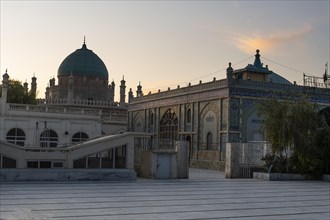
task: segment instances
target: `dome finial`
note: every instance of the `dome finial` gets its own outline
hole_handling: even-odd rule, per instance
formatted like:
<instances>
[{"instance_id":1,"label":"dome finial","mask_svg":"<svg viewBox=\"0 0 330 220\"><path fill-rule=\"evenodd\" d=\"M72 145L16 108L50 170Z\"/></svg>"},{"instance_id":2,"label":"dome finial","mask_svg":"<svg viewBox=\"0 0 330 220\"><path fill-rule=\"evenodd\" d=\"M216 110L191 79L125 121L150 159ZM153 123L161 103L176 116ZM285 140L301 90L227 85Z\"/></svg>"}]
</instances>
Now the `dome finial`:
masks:
<instances>
[{"instance_id":1,"label":"dome finial","mask_svg":"<svg viewBox=\"0 0 330 220\"><path fill-rule=\"evenodd\" d=\"M84 39L82 48L87 49L86 42L86 38L84 34Z\"/></svg>"},{"instance_id":2,"label":"dome finial","mask_svg":"<svg viewBox=\"0 0 330 220\"><path fill-rule=\"evenodd\" d=\"M258 48L256 51L255 60L253 65L258 68L262 68L263 65L262 64L260 58L260 53L259 55L260 51Z\"/></svg>"}]
</instances>

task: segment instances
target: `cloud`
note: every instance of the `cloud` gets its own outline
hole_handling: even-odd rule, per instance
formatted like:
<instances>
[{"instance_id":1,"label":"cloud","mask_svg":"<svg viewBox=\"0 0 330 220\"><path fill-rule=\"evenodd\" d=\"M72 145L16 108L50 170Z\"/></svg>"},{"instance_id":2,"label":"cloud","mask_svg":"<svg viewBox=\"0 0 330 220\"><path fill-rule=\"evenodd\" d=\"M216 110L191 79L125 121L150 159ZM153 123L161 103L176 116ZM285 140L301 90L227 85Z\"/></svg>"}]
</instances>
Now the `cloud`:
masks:
<instances>
[{"instance_id":1,"label":"cloud","mask_svg":"<svg viewBox=\"0 0 330 220\"><path fill-rule=\"evenodd\" d=\"M312 30L311 25L307 25L302 28L297 30L288 31L284 31L273 34L266 36L262 36L259 34L253 34L249 36L247 35L242 35L234 37L234 42L233 42L237 48L244 52L249 54L256 49L268 50L273 49L286 43L295 42L302 38L304 36Z\"/></svg>"}]
</instances>

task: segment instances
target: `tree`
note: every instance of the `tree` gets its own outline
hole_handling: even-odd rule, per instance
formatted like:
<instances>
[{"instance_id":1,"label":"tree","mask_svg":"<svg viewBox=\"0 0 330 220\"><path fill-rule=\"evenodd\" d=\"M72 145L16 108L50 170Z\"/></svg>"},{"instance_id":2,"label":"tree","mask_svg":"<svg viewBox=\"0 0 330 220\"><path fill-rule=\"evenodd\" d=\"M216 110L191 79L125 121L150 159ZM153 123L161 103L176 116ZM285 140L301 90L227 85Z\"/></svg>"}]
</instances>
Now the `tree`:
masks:
<instances>
[{"instance_id":1,"label":"tree","mask_svg":"<svg viewBox=\"0 0 330 220\"><path fill-rule=\"evenodd\" d=\"M259 106L259 113L263 119L263 123L262 128L266 131L267 135L267 139L269 143L271 143L273 154L277 154L288 151L292 145L292 141L290 137L289 128L290 126L288 106L287 102L280 102L275 99L271 99L262 102Z\"/></svg>"},{"instance_id":2,"label":"tree","mask_svg":"<svg viewBox=\"0 0 330 220\"><path fill-rule=\"evenodd\" d=\"M323 127L319 129L316 136L316 146L317 148L315 152L316 153L315 157L320 159L323 163L323 165L324 173L329 174L330 174L330 127Z\"/></svg>"},{"instance_id":3,"label":"tree","mask_svg":"<svg viewBox=\"0 0 330 220\"><path fill-rule=\"evenodd\" d=\"M279 101L275 99L262 101L259 107L259 112L263 120L263 127L266 132L268 142L272 145L272 153L277 156L268 158L280 158L283 153L285 154L286 162L286 172L293 171L312 173L316 173L328 166L329 160L327 156L323 157L322 155L329 155L329 143L326 139L322 142L319 141L319 137L327 134L328 130L321 130L318 126L318 121L317 106L303 99L294 101Z\"/></svg>"},{"instance_id":4,"label":"tree","mask_svg":"<svg viewBox=\"0 0 330 220\"><path fill-rule=\"evenodd\" d=\"M8 103L27 104L36 104L36 94L30 91L25 91L24 87L20 81L16 80L9 80L8 85L7 101ZM2 87L1 85L0 91L0 95L2 95Z\"/></svg>"}]
</instances>

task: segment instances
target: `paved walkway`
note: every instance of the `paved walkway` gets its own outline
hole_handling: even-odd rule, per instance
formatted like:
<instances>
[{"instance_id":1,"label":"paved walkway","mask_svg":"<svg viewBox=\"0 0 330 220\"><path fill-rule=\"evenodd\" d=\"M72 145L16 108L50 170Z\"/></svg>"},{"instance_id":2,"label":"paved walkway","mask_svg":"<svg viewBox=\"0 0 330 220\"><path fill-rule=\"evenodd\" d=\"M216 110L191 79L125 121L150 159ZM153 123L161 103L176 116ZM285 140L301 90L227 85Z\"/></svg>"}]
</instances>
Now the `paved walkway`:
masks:
<instances>
[{"instance_id":1,"label":"paved walkway","mask_svg":"<svg viewBox=\"0 0 330 220\"><path fill-rule=\"evenodd\" d=\"M222 172L214 171L191 169L190 180L150 180L140 179L135 182L70 182L48 183L0 183L0 219L87 219L91 220L98 219L176 219L245 219L261 220L270 219L319 219L330 220L330 183L319 181L306 181L274 182L246 179L236 179L232 180L224 179Z\"/></svg>"}]
</instances>

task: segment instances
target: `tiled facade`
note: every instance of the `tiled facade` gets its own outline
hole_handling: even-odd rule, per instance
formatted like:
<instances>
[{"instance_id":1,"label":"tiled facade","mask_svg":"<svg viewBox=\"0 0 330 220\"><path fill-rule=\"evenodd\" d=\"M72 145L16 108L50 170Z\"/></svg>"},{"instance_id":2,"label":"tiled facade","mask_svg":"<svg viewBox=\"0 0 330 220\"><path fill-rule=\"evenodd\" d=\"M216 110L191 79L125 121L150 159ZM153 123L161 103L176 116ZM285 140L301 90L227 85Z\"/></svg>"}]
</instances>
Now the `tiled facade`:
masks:
<instances>
[{"instance_id":1,"label":"tiled facade","mask_svg":"<svg viewBox=\"0 0 330 220\"><path fill-rule=\"evenodd\" d=\"M128 130L152 133L156 144L161 144L159 125L165 112L171 109L178 119L176 140L188 140L190 143L190 162L191 166L201 168L224 169L225 149L225 143L261 142L266 141L265 134L261 127L262 121L257 113L257 106L260 101L272 97L279 99L297 99L307 95L311 101L319 105L320 110L330 106L330 89L322 88L314 88L292 84L286 80L261 65L259 51L257 51L255 65L250 64L242 70L233 70L230 64L227 70L227 78L219 80L213 79L213 81L189 86L141 96L130 99L128 113ZM275 77L280 81L268 80L268 77ZM153 124L150 126L150 117L151 111ZM253 77L248 79L244 76Z\"/></svg>"}]
</instances>

